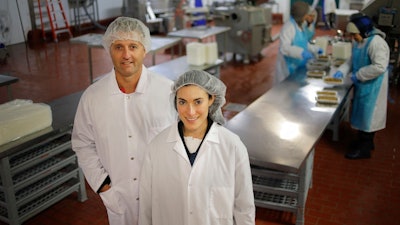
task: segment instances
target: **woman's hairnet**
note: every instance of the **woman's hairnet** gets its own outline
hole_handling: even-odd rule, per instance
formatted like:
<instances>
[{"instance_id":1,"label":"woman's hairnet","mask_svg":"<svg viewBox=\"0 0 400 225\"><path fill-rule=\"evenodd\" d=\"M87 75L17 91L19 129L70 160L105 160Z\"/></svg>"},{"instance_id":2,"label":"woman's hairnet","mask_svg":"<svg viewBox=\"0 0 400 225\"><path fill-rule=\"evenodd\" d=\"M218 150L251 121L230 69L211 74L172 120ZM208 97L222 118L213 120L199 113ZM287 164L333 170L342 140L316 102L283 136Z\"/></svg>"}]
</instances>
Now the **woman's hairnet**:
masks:
<instances>
[{"instance_id":1,"label":"woman's hairnet","mask_svg":"<svg viewBox=\"0 0 400 225\"><path fill-rule=\"evenodd\" d=\"M373 23L371 19L367 16L361 13L357 13L350 16L350 22L347 24L346 31L350 33L358 33L364 38L368 37L370 32L373 30Z\"/></svg>"},{"instance_id":2,"label":"woman's hairnet","mask_svg":"<svg viewBox=\"0 0 400 225\"><path fill-rule=\"evenodd\" d=\"M176 107L176 95L178 90L182 87L188 85L195 85L205 90L209 94L215 96L214 102L209 109L209 116L213 121L218 123L222 125L226 122L223 116L221 108L225 103L225 99L226 87L224 83L220 80L207 72L199 70L193 70L186 72L179 77L174 83L172 90L173 97L175 109Z\"/></svg>"},{"instance_id":3,"label":"woman's hairnet","mask_svg":"<svg viewBox=\"0 0 400 225\"><path fill-rule=\"evenodd\" d=\"M308 3L302 1L298 1L292 4L290 14L292 16L295 21L299 24L301 24L303 21L304 16L310 13L311 13L311 8Z\"/></svg>"},{"instance_id":4,"label":"woman's hairnet","mask_svg":"<svg viewBox=\"0 0 400 225\"><path fill-rule=\"evenodd\" d=\"M103 41L102 43L107 52L109 52L111 46L114 41L119 40L130 40L137 41L141 43L145 49L146 53L150 51L151 45L151 40L150 33L148 27L139 20L134 18L126 17L118 17L109 25L103 37Z\"/></svg>"}]
</instances>

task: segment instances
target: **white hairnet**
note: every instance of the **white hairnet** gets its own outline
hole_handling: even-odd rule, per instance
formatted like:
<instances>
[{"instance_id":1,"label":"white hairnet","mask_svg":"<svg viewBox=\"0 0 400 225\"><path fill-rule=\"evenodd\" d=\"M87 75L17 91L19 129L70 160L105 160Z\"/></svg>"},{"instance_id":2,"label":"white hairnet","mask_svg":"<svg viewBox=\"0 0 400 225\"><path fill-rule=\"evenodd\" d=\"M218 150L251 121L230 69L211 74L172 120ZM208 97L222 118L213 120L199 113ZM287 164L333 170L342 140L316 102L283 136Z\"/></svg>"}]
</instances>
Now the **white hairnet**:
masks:
<instances>
[{"instance_id":1,"label":"white hairnet","mask_svg":"<svg viewBox=\"0 0 400 225\"><path fill-rule=\"evenodd\" d=\"M184 86L189 85L195 85L205 90L209 94L215 96L214 102L209 109L209 116L213 121L218 123L222 125L226 122L223 116L221 108L225 103L225 99L226 87L224 83L220 80L214 76L213 76L207 72L199 70L192 70L187 72L186 72L179 77L174 83L172 90L175 108L176 108L176 94L179 89Z\"/></svg>"},{"instance_id":2,"label":"white hairnet","mask_svg":"<svg viewBox=\"0 0 400 225\"><path fill-rule=\"evenodd\" d=\"M346 30L348 33L352 33L354 34L358 33L359 35L360 31L357 27L353 22L349 22L347 25Z\"/></svg>"},{"instance_id":3,"label":"white hairnet","mask_svg":"<svg viewBox=\"0 0 400 225\"><path fill-rule=\"evenodd\" d=\"M139 20L134 18L126 17L118 17L109 25L103 37L103 41L102 43L107 52L109 52L111 46L114 41L119 40L130 40L137 41L141 43L145 49L146 53L150 51L151 47L151 40L150 33L148 27Z\"/></svg>"}]
</instances>

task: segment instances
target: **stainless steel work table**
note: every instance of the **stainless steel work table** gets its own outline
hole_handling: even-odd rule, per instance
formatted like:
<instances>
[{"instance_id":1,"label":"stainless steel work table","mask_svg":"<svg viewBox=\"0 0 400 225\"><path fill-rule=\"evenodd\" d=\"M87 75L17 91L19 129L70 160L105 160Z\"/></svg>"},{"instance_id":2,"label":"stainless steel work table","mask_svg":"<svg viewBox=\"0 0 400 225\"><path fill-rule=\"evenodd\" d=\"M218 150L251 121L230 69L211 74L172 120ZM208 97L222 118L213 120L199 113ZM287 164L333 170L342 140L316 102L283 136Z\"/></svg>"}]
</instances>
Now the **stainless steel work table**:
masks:
<instances>
[{"instance_id":1,"label":"stainless steel work table","mask_svg":"<svg viewBox=\"0 0 400 225\"><path fill-rule=\"evenodd\" d=\"M311 183L314 149L315 145L324 131L336 117L341 117L343 113L348 113L350 85L348 84L337 86L326 84L320 79L306 78L304 74L296 78L290 77L281 83L275 86L226 123L226 127L238 135L247 147L251 164L256 206L292 212L296 214L296 224L304 224L304 209L308 191ZM323 89L333 89L337 91L340 104L336 105L320 105L316 103L316 92Z\"/></svg>"},{"instance_id":2,"label":"stainless steel work table","mask_svg":"<svg viewBox=\"0 0 400 225\"><path fill-rule=\"evenodd\" d=\"M168 78L173 81L175 80L181 75L185 72L189 71L190 70L203 70L208 72L219 78L220 74L220 65L224 62L220 59L217 59L215 63L211 64L207 64L200 66L189 65L187 62L187 56L183 56L154 66L153 66L148 69Z\"/></svg>"},{"instance_id":3,"label":"stainless steel work table","mask_svg":"<svg viewBox=\"0 0 400 225\"><path fill-rule=\"evenodd\" d=\"M90 82L93 83L93 78L92 59L92 55L91 48L103 48L102 44L102 40L103 34L90 33L84 35L69 39L71 43L82 44L86 44L88 48L89 73L90 78ZM164 37L152 36L151 39L151 49L148 54L152 54L152 64L155 65L156 61L155 57L157 52L170 48L180 43L181 38L168 37ZM172 52L171 57L175 56L173 47L171 51Z\"/></svg>"},{"instance_id":4,"label":"stainless steel work table","mask_svg":"<svg viewBox=\"0 0 400 225\"><path fill-rule=\"evenodd\" d=\"M200 43L204 39L215 35L222 34L224 35L224 40L227 40L227 32L231 29L230 27L220 26L208 26L210 27L203 28L199 28L193 27L195 28L180 29L182 30L175 31L168 33L168 36L172 37L189 38L197 39ZM224 55L223 57L225 62L226 45L223 46L223 51Z\"/></svg>"},{"instance_id":5,"label":"stainless steel work table","mask_svg":"<svg viewBox=\"0 0 400 225\"><path fill-rule=\"evenodd\" d=\"M0 87L2 86L6 86L7 88L8 100L12 100L13 99L11 87L10 85L19 81L19 78L11 76L5 75L0 75Z\"/></svg>"}]
</instances>

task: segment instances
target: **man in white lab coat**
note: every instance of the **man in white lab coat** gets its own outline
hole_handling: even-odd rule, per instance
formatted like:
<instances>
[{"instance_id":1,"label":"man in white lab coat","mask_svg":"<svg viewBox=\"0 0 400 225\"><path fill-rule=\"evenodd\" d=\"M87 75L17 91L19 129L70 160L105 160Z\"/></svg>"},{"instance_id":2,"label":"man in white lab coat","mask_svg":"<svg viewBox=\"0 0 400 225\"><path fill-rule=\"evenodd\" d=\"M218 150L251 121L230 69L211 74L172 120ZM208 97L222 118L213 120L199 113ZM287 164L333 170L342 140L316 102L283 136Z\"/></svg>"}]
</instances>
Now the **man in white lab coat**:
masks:
<instances>
[{"instance_id":1,"label":"man in white lab coat","mask_svg":"<svg viewBox=\"0 0 400 225\"><path fill-rule=\"evenodd\" d=\"M171 90L172 81L151 72L143 65L143 60L151 45L150 33L147 27L137 19L125 17L119 17L109 25L103 38L103 45L111 57L114 67L105 77L88 87L81 97L76 114L72 136L72 146L77 155L79 164L90 187L99 194L107 210L110 225L138 225L139 201L139 182L143 158L145 154L145 146L162 130L176 120L176 112L169 102L169 97Z\"/></svg>"}]
</instances>

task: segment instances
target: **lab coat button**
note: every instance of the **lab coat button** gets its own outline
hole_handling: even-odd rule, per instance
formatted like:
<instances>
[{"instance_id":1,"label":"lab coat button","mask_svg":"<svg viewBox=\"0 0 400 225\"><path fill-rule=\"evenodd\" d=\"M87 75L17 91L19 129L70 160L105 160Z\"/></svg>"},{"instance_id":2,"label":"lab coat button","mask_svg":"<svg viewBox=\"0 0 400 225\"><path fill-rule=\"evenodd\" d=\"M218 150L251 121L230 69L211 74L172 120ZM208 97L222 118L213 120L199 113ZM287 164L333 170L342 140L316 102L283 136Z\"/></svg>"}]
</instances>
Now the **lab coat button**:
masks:
<instances>
[{"instance_id":1,"label":"lab coat button","mask_svg":"<svg viewBox=\"0 0 400 225\"><path fill-rule=\"evenodd\" d=\"M134 157L129 158L132 160L134 160Z\"/></svg>"},{"instance_id":2,"label":"lab coat button","mask_svg":"<svg viewBox=\"0 0 400 225\"><path fill-rule=\"evenodd\" d=\"M136 179L138 178L133 178L134 181L138 180Z\"/></svg>"},{"instance_id":3,"label":"lab coat button","mask_svg":"<svg viewBox=\"0 0 400 225\"><path fill-rule=\"evenodd\" d=\"M132 138L132 135L128 135L129 138Z\"/></svg>"},{"instance_id":4,"label":"lab coat button","mask_svg":"<svg viewBox=\"0 0 400 225\"><path fill-rule=\"evenodd\" d=\"M139 199L139 197L135 199L138 201Z\"/></svg>"}]
</instances>

